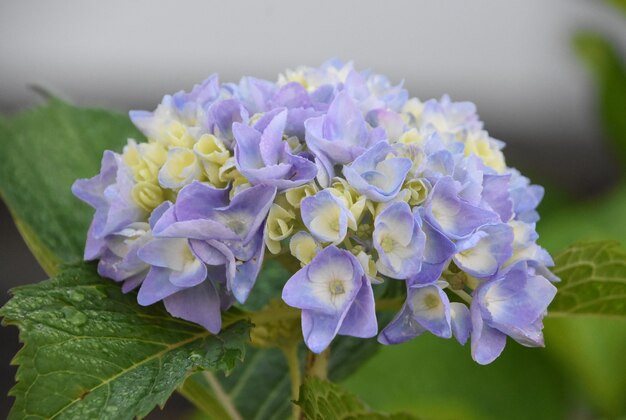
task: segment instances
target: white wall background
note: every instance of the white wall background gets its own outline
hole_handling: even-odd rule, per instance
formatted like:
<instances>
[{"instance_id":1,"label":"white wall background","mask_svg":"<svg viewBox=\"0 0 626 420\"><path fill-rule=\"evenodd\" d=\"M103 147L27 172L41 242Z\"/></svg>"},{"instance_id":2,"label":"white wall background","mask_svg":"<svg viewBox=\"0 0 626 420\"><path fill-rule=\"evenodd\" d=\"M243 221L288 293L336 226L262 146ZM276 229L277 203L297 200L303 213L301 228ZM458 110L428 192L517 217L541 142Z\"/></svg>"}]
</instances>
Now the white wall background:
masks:
<instances>
[{"instance_id":1,"label":"white wall background","mask_svg":"<svg viewBox=\"0 0 626 420\"><path fill-rule=\"evenodd\" d=\"M587 165L590 153L601 167L607 158L600 155L598 130L594 113L592 80L571 52L570 37L577 28L593 28L610 34L626 52L626 19L602 2L581 0L451 1L359 1L355 0L263 1L97 1L43 1L23 0L0 2L0 111L11 112L39 101L28 85L37 84L78 104L120 108L152 108L163 94L187 88L214 72L220 72L222 80L235 81L245 73L272 79L283 69L301 64L316 65L333 56L355 60L358 68L371 68L397 81L403 80L412 94L424 99L450 92L453 98L476 101L488 130L517 147L536 152L541 146L552 147L560 141L579 150L581 164Z\"/></svg>"}]
</instances>

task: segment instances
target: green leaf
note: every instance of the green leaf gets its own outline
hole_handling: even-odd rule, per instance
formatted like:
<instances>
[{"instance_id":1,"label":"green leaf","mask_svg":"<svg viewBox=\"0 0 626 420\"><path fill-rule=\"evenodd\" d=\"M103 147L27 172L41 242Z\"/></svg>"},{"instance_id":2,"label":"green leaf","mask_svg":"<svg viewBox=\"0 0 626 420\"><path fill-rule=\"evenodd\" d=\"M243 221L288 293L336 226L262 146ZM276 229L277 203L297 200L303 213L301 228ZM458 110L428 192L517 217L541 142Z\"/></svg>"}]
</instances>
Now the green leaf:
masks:
<instances>
[{"instance_id":1,"label":"green leaf","mask_svg":"<svg viewBox=\"0 0 626 420\"><path fill-rule=\"evenodd\" d=\"M577 243L555 257L555 267L552 271L562 279L558 286L558 292L549 309L550 315L567 315L576 314L626 317L626 251L619 247L619 243L615 241L601 241L597 242L583 242Z\"/></svg>"},{"instance_id":2,"label":"green leaf","mask_svg":"<svg viewBox=\"0 0 626 420\"><path fill-rule=\"evenodd\" d=\"M313 420L336 419L356 419L381 420L385 419L402 420L409 420L417 418L407 414L389 414L375 413L370 409L356 396L342 389L333 383L316 378L308 378L303 384L300 389L300 395L299 400L295 403L302 407L302 413L306 419Z\"/></svg>"},{"instance_id":3,"label":"green leaf","mask_svg":"<svg viewBox=\"0 0 626 420\"><path fill-rule=\"evenodd\" d=\"M159 305L139 307L133 293L124 296L116 283L99 278L91 264L66 269L55 278L33 285L20 287L14 290L14 296L0 311L5 324L18 325L24 346L13 361L19 365L16 377L18 382L10 392L16 399L10 415L11 420L32 417L51 418L84 418L127 419L148 414L156 405L163 405L171 394L191 372L202 369L230 371L243 357L249 330L248 322L235 323L217 336L213 336L201 327L172 317Z\"/></svg>"},{"instance_id":4,"label":"green leaf","mask_svg":"<svg viewBox=\"0 0 626 420\"><path fill-rule=\"evenodd\" d=\"M86 233L94 211L74 197L69 188L77 178L91 177L99 171L102 154L105 149L119 150L129 137L140 139L141 135L133 126L127 116L102 110L79 109L54 99L46 105L12 117L0 119L0 195L12 213L21 232L35 256L47 272L53 274L62 264L78 264L82 259Z\"/></svg>"},{"instance_id":5,"label":"green leaf","mask_svg":"<svg viewBox=\"0 0 626 420\"><path fill-rule=\"evenodd\" d=\"M622 162L626 167L626 119L623 114L626 109L626 69L615 47L601 35L588 32L578 32L574 39L574 45L577 53L582 58L593 73L597 81L599 92L599 103L603 126Z\"/></svg>"}]
</instances>

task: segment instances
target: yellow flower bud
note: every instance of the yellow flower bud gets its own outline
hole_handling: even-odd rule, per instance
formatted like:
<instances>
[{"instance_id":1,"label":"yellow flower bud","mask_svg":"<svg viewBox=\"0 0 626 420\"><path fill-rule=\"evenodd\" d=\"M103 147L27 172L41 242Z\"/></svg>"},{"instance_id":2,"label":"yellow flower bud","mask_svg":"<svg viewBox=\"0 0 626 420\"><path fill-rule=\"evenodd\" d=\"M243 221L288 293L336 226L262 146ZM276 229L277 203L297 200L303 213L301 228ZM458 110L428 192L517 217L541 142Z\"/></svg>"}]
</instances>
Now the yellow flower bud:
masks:
<instances>
[{"instance_id":1,"label":"yellow flower bud","mask_svg":"<svg viewBox=\"0 0 626 420\"><path fill-rule=\"evenodd\" d=\"M146 211L150 212L164 201L163 190L157 185L146 182L139 182L133 186L131 193L132 197L135 202Z\"/></svg>"},{"instance_id":2,"label":"yellow flower bud","mask_svg":"<svg viewBox=\"0 0 626 420\"><path fill-rule=\"evenodd\" d=\"M286 191L285 196L288 203L295 209L301 208L300 207L301 200L307 197L315 195L318 191L318 189L314 183L309 183L296 188L293 188Z\"/></svg>"},{"instance_id":3,"label":"yellow flower bud","mask_svg":"<svg viewBox=\"0 0 626 420\"><path fill-rule=\"evenodd\" d=\"M193 147L193 149L197 156L204 162L208 162L220 165L222 165L227 161L230 156L230 152L226 147L222 141L213 135L209 134L204 134Z\"/></svg>"},{"instance_id":4,"label":"yellow flower bud","mask_svg":"<svg viewBox=\"0 0 626 420\"><path fill-rule=\"evenodd\" d=\"M406 124L411 124L416 125L419 121L421 117L424 108L424 104L420 100L416 98L412 98L407 101L403 107L401 114Z\"/></svg>"},{"instance_id":5,"label":"yellow flower bud","mask_svg":"<svg viewBox=\"0 0 626 420\"><path fill-rule=\"evenodd\" d=\"M291 254L300 261L302 265L305 265L312 261L316 254L320 251L320 247L313 237L308 232L300 231L291 238L289 246Z\"/></svg>"},{"instance_id":6,"label":"yellow flower bud","mask_svg":"<svg viewBox=\"0 0 626 420\"><path fill-rule=\"evenodd\" d=\"M165 131L164 135L162 139L163 145L169 148L178 147L187 148L191 148L197 140L191 134L187 126L178 121L172 121L167 127Z\"/></svg>"},{"instance_id":7,"label":"yellow flower bud","mask_svg":"<svg viewBox=\"0 0 626 420\"><path fill-rule=\"evenodd\" d=\"M131 169L135 181L140 182L142 181L147 182L156 183L159 170L164 163L167 157L167 153L165 149L157 143L143 143L137 144L134 140L130 139L128 143L124 148L122 157L125 164Z\"/></svg>"},{"instance_id":8,"label":"yellow flower bud","mask_svg":"<svg viewBox=\"0 0 626 420\"><path fill-rule=\"evenodd\" d=\"M195 180L200 179L201 173L201 167L195 154L190 149L178 148L169 150L167 160L159 172L159 183L164 187L174 189L181 188Z\"/></svg>"},{"instance_id":9,"label":"yellow flower bud","mask_svg":"<svg viewBox=\"0 0 626 420\"><path fill-rule=\"evenodd\" d=\"M277 255L281 250L280 241L287 238L292 232L294 227L295 215L293 211L287 210L277 204L273 204L270 210L267 221L267 232L265 240L267 246L270 252Z\"/></svg>"},{"instance_id":10,"label":"yellow flower bud","mask_svg":"<svg viewBox=\"0 0 626 420\"><path fill-rule=\"evenodd\" d=\"M420 179L413 179L406 182L405 183L404 187L410 194L408 201L408 205L414 206L418 205L422 203L426 200L428 193L428 187L424 180Z\"/></svg>"},{"instance_id":11,"label":"yellow flower bud","mask_svg":"<svg viewBox=\"0 0 626 420\"><path fill-rule=\"evenodd\" d=\"M378 272L376 266L376 264L371 256L365 253L365 252L361 250L355 254L356 257L363 269L365 273L372 282L378 284L383 282L376 277Z\"/></svg>"},{"instance_id":12,"label":"yellow flower bud","mask_svg":"<svg viewBox=\"0 0 626 420\"><path fill-rule=\"evenodd\" d=\"M219 170L218 174L220 181L227 183L228 182L236 178L241 177L241 175L237 169L234 158L230 156L224 163Z\"/></svg>"},{"instance_id":13,"label":"yellow flower bud","mask_svg":"<svg viewBox=\"0 0 626 420\"><path fill-rule=\"evenodd\" d=\"M489 138L485 131L481 132L471 133L466 137L464 151L465 157L473 154L480 158L484 164L492 168L500 173L504 172L506 166L503 153L496 146L493 141Z\"/></svg>"}]
</instances>

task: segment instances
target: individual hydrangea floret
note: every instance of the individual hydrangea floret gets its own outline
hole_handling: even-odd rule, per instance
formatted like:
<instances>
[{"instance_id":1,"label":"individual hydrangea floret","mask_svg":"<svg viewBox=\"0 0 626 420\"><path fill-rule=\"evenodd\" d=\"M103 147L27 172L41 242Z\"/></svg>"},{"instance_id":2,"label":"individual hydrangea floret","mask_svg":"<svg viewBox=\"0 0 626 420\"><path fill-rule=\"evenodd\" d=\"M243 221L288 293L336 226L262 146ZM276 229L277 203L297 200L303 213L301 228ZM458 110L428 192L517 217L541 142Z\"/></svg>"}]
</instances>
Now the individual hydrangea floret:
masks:
<instances>
[{"instance_id":1,"label":"individual hydrangea floret","mask_svg":"<svg viewBox=\"0 0 626 420\"><path fill-rule=\"evenodd\" d=\"M318 353L324 350L337 334L366 338L377 335L377 326L372 287L357 259L348 251L329 246L322 251L306 266L293 275L285 285L281 296L288 305L302 309L302 328L305 342L312 351Z\"/></svg>"},{"instance_id":2,"label":"individual hydrangea floret","mask_svg":"<svg viewBox=\"0 0 626 420\"><path fill-rule=\"evenodd\" d=\"M140 305L162 303L171 315L201 325L214 334L222 329L222 313L234 305L247 311L258 280L262 281L264 261L273 260L292 270L281 291L284 303L299 310L305 344L317 354L328 348L338 334L366 338L377 335L381 344L397 344L427 333L471 344L472 357L479 363L491 363L503 350L507 336L526 346L543 346L542 321L555 294L552 257L537 242L538 206L545 191L506 163L503 142L490 137L471 102L454 102L447 96L422 102L382 75L356 69L353 64L332 59L317 68L301 67L283 72L276 82L246 76L237 83L221 83L215 74L189 91L166 95L154 111L131 111L130 117L146 140L129 139L121 152L105 151L99 175L74 182L73 194L95 209L85 246L85 260L97 260L100 275L121 283L124 293L137 288ZM392 322L379 327L375 311L397 310ZM253 299L258 306L263 293Z\"/></svg>"}]
</instances>

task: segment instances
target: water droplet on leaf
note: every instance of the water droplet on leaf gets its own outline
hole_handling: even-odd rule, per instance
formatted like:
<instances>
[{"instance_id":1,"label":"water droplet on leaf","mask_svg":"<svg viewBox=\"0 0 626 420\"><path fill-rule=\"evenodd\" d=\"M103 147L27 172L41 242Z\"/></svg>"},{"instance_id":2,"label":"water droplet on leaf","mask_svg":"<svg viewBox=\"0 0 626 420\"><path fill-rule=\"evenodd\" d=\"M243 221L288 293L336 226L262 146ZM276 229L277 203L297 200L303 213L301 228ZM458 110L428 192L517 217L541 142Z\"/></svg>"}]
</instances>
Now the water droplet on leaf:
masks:
<instances>
[{"instance_id":1,"label":"water droplet on leaf","mask_svg":"<svg viewBox=\"0 0 626 420\"><path fill-rule=\"evenodd\" d=\"M71 323L75 325L84 325L87 321L87 316L82 312L72 307L63 307L62 311L66 319Z\"/></svg>"},{"instance_id":2,"label":"water droplet on leaf","mask_svg":"<svg viewBox=\"0 0 626 420\"><path fill-rule=\"evenodd\" d=\"M71 300L77 302L83 301L85 297L82 293L75 290L72 290L68 292L68 295Z\"/></svg>"}]
</instances>

